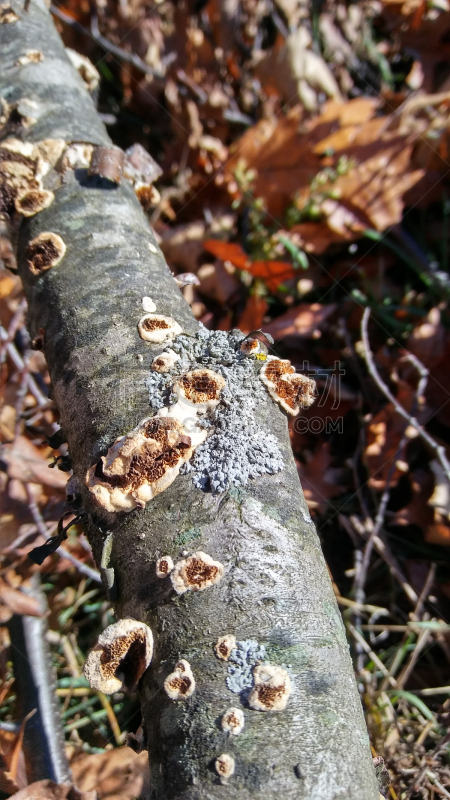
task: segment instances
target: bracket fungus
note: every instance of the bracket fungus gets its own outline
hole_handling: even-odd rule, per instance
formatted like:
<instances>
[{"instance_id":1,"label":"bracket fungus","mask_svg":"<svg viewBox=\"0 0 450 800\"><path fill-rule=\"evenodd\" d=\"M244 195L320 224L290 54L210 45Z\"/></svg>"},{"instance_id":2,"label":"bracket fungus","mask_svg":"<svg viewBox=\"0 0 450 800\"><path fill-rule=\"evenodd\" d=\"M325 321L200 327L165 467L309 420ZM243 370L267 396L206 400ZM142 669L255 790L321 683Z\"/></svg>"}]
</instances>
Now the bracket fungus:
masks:
<instances>
[{"instance_id":1,"label":"bracket fungus","mask_svg":"<svg viewBox=\"0 0 450 800\"><path fill-rule=\"evenodd\" d=\"M32 189L18 195L15 200L15 208L17 212L26 217L31 217L50 206L54 199L54 194L50 191L42 189Z\"/></svg>"},{"instance_id":2,"label":"bracket fungus","mask_svg":"<svg viewBox=\"0 0 450 800\"><path fill-rule=\"evenodd\" d=\"M174 671L164 680L164 688L169 698L173 700L183 700L192 695L195 689L195 680L189 662L182 658L175 666Z\"/></svg>"},{"instance_id":3,"label":"bracket fungus","mask_svg":"<svg viewBox=\"0 0 450 800\"><path fill-rule=\"evenodd\" d=\"M214 560L208 555L202 551L197 551L187 558L177 563L170 574L171 582L176 593L180 595L189 590L197 592L202 591L220 581L224 572L224 566L219 562Z\"/></svg>"},{"instance_id":4,"label":"bracket fungus","mask_svg":"<svg viewBox=\"0 0 450 800\"><path fill-rule=\"evenodd\" d=\"M221 726L222 730L233 735L239 735L243 730L245 722L243 710L232 706L223 715L221 719Z\"/></svg>"},{"instance_id":5,"label":"bracket fungus","mask_svg":"<svg viewBox=\"0 0 450 800\"><path fill-rule=\"evenodd\" d=\"M204 369L197 369L187 373L177 380L173 387L173 392L178 396L178 402L192 404L196 407L197 412L205 412L216 407L220 401L220 394L226 382L222 376L215 372L206 368Z\"/></svg>"},{"instance_id":6,"label":"bracket fungus","mask_svg":"<svg viewBox=\"0 0 450 800\"><path fill-rule=\"evenodd\" d=\"M153 370L160 373L165 373L170 371L178 360L180 360L180 356L173 351L169 347L169 349L161 353L155 357L152 363L151 368Z\"/></svg>"},{"instance_id":7,"label":"bracket fungus","mask_svg":"<svg viewBox=\"0 0 450 800\"><path fill-rule=\"evenodd\" d=\"M77 71L82 79L88 91L92 93L97 87L100 81L100 75L97 69L87 57L70 48L66 48L66 52L73 66Z\"/></svg>"},{"instance_id":8,"label":"bracket fungus","mask_svg":"<svg viewBox=\"0 0 450 800\"><path fill-rule=\"evenodd\" d=\"M51 232L43 232L30 242L26 249L26 256L29 268L33 275L37 275L57 265L63 257L66 251L66 246L63 240L58 234Z\"/></svg>"},{"instance_id":9,"label":"bracket fungus","mask_svg":"<svg viewBox=\"0 0 450 800\"><path fill-rule=\"evenodd\" d=\"M84 666L84 675L93 689L109 694L122 690L132 692L136 690L139 681L152 660L153 650L153 636L150 628L145 624L134 619L127 619L121 620L107 627L99 637L97 645L89 654Z\"/></svg>"},{"instance_id":10,"label":"bracket fungus","mask_svg":"<svg viewBox=\"0 0 450 800\"><path fill-rule=\"evenodd\" d=\"M214 649L217 656L220 660L228 661L229 657L231 653L236 647L236 639L234 635L230 634L226 634L218 639Z\"/></svg>"},{"instance_id":11,"label":"bracket fungus","mask_svg":"<svg viewBox=\"0 0 450 800\"><path fill-rule=\"evenodd\" d=\"M168 341L172 341L174 338L182 333L182 327L172 318L167 316L147 313L140 320L138 324L138 330L140 335L143 340L158 344Z\"/></svg>"},{"instance_id":12,"label":"bracket fungus","mask_svg":"<svg viewBox=\"0 0 450 800\"><path fill-rule=\"evenodd\" d=\"M316 392L316 384L314 380L302 375L295 373L295 369L289 360L283 360L273 356L268 356L266 362L260 372L260 378L268 390L272 398L291 415L296 416L300 409L305 409L310 407L314 401Z\"/></svg>"},{"instance_id":13,"label":"bracket fungus","mask_svg":"<svg viewBox=\"0 0 450 800\"><path fill-rule=\"evenodd\" d=\"M172 571L174 567L174 562L170 556L163 556L157 560L156 565L156 573L157 577L163 579L167 577Z\"/></svg>"},{"instance_id":14,"label":"bracket fungus","mask_svg":"<svg viewBox=\"0 0 450 800\"><path fill-rule=\"evenodd\" d=\"M254 668L253 673L254 685L249 697L249 704L251 708L261 711L278 710L284 710L291 692L291 682L288 674L286 670L279 666L268 664L260 664Z\"/></svg>"},{"instance_id":15,"label":"bracket fungus","mask_svg":"<svg viewBox=\"0 0 450 800\"><path fill-rule=\"evenodd\" d=\"M169 486L178 474L181 465L190 458L192 451L190 437L186 435L179 421L170 417L155 416L144 421L135 429L124 436L118 438L105 455L87 471L86 483L99 505L109 512L129 511L137 507L144 507L146 503Z\"/></svg>"},{"instance_id":16,"label":"bracket fungus","mask_svg":"<svg viewBox=\"0 0 450 800\"><path fill-rule=\"evenodd\" d=\"M233 775L235 771L235 760L231 755L223 753L215 761L215 769L218 775L223 779L227 779Z\"/></svg>"}]
</instances>

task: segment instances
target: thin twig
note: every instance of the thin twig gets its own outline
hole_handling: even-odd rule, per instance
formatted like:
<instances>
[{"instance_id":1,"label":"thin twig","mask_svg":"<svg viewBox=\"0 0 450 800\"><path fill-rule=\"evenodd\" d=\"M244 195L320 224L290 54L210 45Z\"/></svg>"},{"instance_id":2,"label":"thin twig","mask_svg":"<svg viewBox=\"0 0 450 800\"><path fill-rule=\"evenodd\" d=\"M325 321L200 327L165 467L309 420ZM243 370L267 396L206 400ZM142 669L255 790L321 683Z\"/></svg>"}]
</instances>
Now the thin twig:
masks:
<instances>
[{"instance_id":1,"label":"thin twig","mask_svg":"<svg viewBox=\"0 0 450 800\"><path fill-rule=\"evenodd\" d=\"M368 322L371 311L370 307L366 307L363 316L361 326L362 339L364 347L364 355L368 371L381 391L393 406L396 412L406 420L410 425L416 429L423 440L436 455L443 469L447 479L450 483L450 463L447 458L444 447L439 445L426 431L419 423L416 418L410 415L396 399L382 379L376 368L370 348L368 332Z\"/></svg>"},{"instance_id":2,"label":"thin twig","mask_svg":"<svg viewBox=\"0 0 450 800\"><path fill-rule=\"evenodd\" d=\"M101 584L102 580L99 572L78 559L74 555L64 548L60 547L56 552L60 557L69 560L78 570L78 571L85 575L95 582ZM29 484L25 484L27 496L28 506L30 510L31 514L41 536L47 541L50 531L42 516L37 504L32 494Z\"/></svg>"}]
</instances>

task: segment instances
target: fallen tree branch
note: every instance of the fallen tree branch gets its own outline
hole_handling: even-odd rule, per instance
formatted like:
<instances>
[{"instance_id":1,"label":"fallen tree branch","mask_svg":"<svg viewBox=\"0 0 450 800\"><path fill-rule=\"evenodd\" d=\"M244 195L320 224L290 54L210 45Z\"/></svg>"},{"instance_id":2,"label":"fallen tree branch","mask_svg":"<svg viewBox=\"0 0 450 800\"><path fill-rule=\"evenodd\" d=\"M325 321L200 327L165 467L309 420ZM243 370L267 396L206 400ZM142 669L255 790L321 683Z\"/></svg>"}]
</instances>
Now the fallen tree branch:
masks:
<instances>
[{"instance_id":1,"label":"fallen tree branch","mask_svg":"<svg viewBox=\"0 0 450 800\"><path fill-rule=\"evenodd\" d=\"M344 630L318 540L300 486L289 440L286 418L257 378L261 362L249 361L253 377L242 391L242 425L233 459L216 472L223 491L206 491L195 486L190 473L181 475L145 506L124 514L103 511L86 485L86 474L100 459L117 439L154 413L148 402L152 360L163 349L141 339L136 326L142 314L142 297L152 298L159 313L173 318L196 348L203 335L175 283L129 182L113 184L68 166L63 178L54 169L47 178L56 198L45 210L21 222L18 240L18 264L29 304L28 322L32 339L41 333L53 391L72 459L78 504L82 504L87 521L85 529L104 578L116 593L115 614L145 622L153 632L155 655L139 686L152 772L151 799L212 800L239 797L243 800L285 798L325 800L377 800L378 794L365 725ZM11 104L33 99L36 121L20 130L21 139L34 142L55 138L110 147L110 141L77 74L73 71L42 0L32 0L27 13L19 2L12 2L17 20L0 26L0 90ZM294 689L283 711L267 713L249 708L247 685L256 679L245 664L231 681L230 665L215 656L214 646L220 636L233 634L248 654L257 639L261 659L288 674ZM220 582L204 591L175 594L170 578L160 580L155 571L160 555L178 561L200 549L223 566ZM274 469L248 479L238 470L245 454L248 404L252 400L261 449L270 441L282 459ZM66 253L58 265L34 276L29 266L30 242L46 231L60 236ZM163 685L181 658L190 664L197 688L187 700L171 700ZM243 733L231 737L221 728L220 719L230 706L238 706L246 718ZM221 354L241 340L224 335L217 355L204 348L199 358L228 376ZM18 59L40 42L44 60L17 67ZM214 434L218 453L232 446L219 424ZM234 773L226 781L216 764L228 769L230 761L217 759L224 753L234 759ZM237 401L229 383L227 401L235 409ZM217 421L224 420L227 407L224 400Z\"/></svg>"}]
</instances>

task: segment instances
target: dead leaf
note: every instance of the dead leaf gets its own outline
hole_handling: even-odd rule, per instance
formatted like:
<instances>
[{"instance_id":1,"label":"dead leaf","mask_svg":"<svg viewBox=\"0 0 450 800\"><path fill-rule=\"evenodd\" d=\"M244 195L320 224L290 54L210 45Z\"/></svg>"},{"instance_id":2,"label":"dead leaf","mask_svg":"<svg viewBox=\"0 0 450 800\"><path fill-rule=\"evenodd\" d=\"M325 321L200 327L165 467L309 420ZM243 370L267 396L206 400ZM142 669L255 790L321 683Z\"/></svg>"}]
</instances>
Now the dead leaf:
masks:
<instances>
[{"instance_id":1,"label":"dead leaf","mask_svg":"<svg viewBox=\"0 0 450 800\"><path fill-rule=\"evenodd\" d=\"M203 242L203 248L218 258L224 261L229 261L236 267L242 270L248 269L251 264L251 260L249 256L239 244L222 241L220 240L210 239Z\"/></svg>"},{"instance_id":2,"label":"dead leaf","mask_svg":"<svg viewBox=\"0 0 450 800\"><path fill-rule=\"evenodd\" d=\"M79 791L78 787L71 783L58 784L48 778L31 784L12 795L11 800L97 800L97 795L95 791Z\"/></svg>"},{"instance_id":3,"label":"dead leaf","mask_svg":"<svg viewBox=\"0 0 450 800\"><path fill-rule=\"evenodd\" d=\"M324 305L317 303L309 304L305 303L294 307L265 326L265 330L271 334L276 341L286 337L290 338L311 338L315 333L315 331L319 331L329 316L335 312L336 308L336 304Z\"/></svg>"},{"instance_id":4,"label":"dead leaf","mask_svg":"<svg viewBox=\"0 0 450 800\"><path fill-rule=\"evenodd\" d=\"M40 606L39 601L35 598L27 595L23 592L10 586L0 577L0 600L11 612L23 615L39 617L44 616Z\"/></svg>"},{"instance_id":5,"label":"dead leaf","mask_svg":"<svg viewBox=\"0 0 450 800\"><path fill-rule=\"evenodd\" d=\"M90 792L95 789L98 794L100 800L130 800L141 795L147 795L149 791L149 776L148 755L145 751L137 755L131 748L124 746L100 754L76 756L71 762L71 767L75 784L84 792Z\"/></svg>"},{"instance_id":6,"label":"dead leaf","mask_svg":"<svg viewBox=\"0 0 450 800\"><path fill-rule=\"evenodd\" d=\"M377 490L384 489L390 470L394 463L394 457L398 462L404 457L398 451L399 445L405 431L406 425L405 421L395 410L391 403L387 403L372 419L366 430L367 446L365 452L365 460L370 474L369 485ZM405 381L397 379L397 388L396 399L407 411L411 411L414 395L412 387ZM398 481L401 471L395 466L390 482L394 484Z\"/></svg>"},{"instance_id":7,"label":"dead leaf","mask_svg":"<svg viewBox=\"0 0 450 800\"><path fill-rule=\"evenodd\" d=\"M248 333L251 331L260 329L263 324L263 319L267 312L268 306L267 302L264 297L261 297L257 295L251 295L248 299L243 313L238 322L239 329L244 333Z\"/></svg>"},{"instance_id":8,"label":"dead leaf","mask_svg":"<svg viewBox=\"0 0 450 800\"><path fill-rule=\"evenodd\" d=\"M306 501L311 509L316 509L321 513L325 510L329 499L345 492L346 486L339 485L338 479L341 478L342 470L333 468L328 442L325 442L316 448L312 457L308 460L306 464L302 463L298 465L298 473L300 478Z\"/></svg>"},{"instance_id":9,"label":"dead leaf","mask_svg":"<svg viewBox=\"0 0 450 800\"><path fill-rule=\"evenodd\" d=\"M47 466L49 462L42 455L40 450L36 447L24 436L18 436L11 445L5 445L2 451L2 455L8 466L8 474L10 478L16 478L25 483L34 483L41 484L58 489L64 490L67 482L67 474L55 468L51 469Z\"/></svg>"}]
</instances>

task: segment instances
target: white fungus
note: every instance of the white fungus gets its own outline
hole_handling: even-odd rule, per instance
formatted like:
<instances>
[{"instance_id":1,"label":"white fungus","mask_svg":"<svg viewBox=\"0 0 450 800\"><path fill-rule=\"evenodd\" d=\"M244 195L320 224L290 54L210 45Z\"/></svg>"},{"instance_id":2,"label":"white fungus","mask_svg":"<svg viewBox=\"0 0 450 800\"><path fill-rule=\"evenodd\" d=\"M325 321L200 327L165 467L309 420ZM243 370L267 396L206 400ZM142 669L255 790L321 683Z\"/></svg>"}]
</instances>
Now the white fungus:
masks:
<instances>
[{"instance_id":1,"label":"white fungus","mask_svg":"<svg viewBox=\"0 0 450 800\"><path fill-rule=\"evenodd\" d=\"M214 649L217 656L220 660L228 661L229 657L231 653L236 647L236 639L234 635L230 634L226 634L226 635L219 637Z\"/></svg>"},{"instance_id":2,"label":"white fungus","mask_svg":"<svg viewBox=\"0 0 450 800\"><path fill-rule=\"evenodd\" d=\"M291 415L296 416L301 409L309 408L314 401L316 393L316 384L314 380L306 376L295 373L295 369L289 360L284 360L268 355L267 360L261 369L260 376L261 380L267 388L272 398Z\"/></svg>"},{"instance_id":3,"label":"white fungus","mask_svg":"<svg viewBox=\"0 0 450 800\"><path fill-rule=\"evenodd\" d=\"M244 728L245 718L242 709L231 707L223 715L221 719L221 726L222 730L235 736L240 734Z\"/></svg>"},{"instance_id":4,"label":"white fungus","mask_svg":"<svg viewBox=\"0 0 450 800\"><path fill-rule=\"evenodd\" d=\"M197 551L187 558L177 563L170 575L173 587L177 594L182 594L189 590L196 591L202 591L220 581L223 575L224 569L223 565L219 562L214 560L207 554L202 551Z\"/></svg>"},{"instance_id":5,"label":"white fungus","mask_svg":"<svg viewBox=\"0 0 450 800\"><path fill-rule=\"evenodd\" d=\"M147 313L140 320L138 324L138 330L140 335L143 340L158 344L162 343L166 341L170 341L175 337L182 333L182 328L173 318L163 315Z\"/></svg>"},{"instance_id":6,"label":"white fungus","mask_svg":"<svg viewBox=\"0 0 450 800\"><path fill-rule=\"evenodd\" d=\"M151 629L145 624L134 619L123 619L107 627L99 637L97 645L89 654L84 666L84 675L93 689L109 694L122 690L133 692L137 687L138 682L149 665L153 654L153 637Z\"/></svg>"},{"instance_id":7,"label":"white fungus","mask_svg":"<svg viewBox=\"0 0 450 800\"><path fill-rule=\"evenodd\" d=\"M172 571L174 567L174 562L170 556L165 556L158 559L156 563L156 573L157 577L163 579L167 577Z\"/></svg>"},{"instance_id":8,"label":"white fungus","mask_svg":"<svg viewBox=\"0 0 450 800\"><path fill-rule=\"evenodd\" d=\"M174 671L164 680L164 688L169 698L176 701L185 699L192 695L195 689L195 680L189 663L184 658L175 665Z\"/></svg>"},{"instance_id":9,"label":"white fungus","mask_svg":"<svg viewBox=\"0 0 450 800\"><path fill-rule=\"evenodd\" d=\"M145 312L150 313L155 312L156 310L156 305L152 298L148 296L144 296L142 299L142 307Z\"/></svg>"},{"instance_id":10,"label":"white fungus","mask_svg":"<svg viewBox=\"0 0 450 800\"><path fill-rule=\"evenodd\" d=\"M226 779L230 778L234 774L235 770L235 760L231 755L223 753L217 758L215 762L215 768L217 773L221 778Z\"/></svg>"},{"instance_id":11,"label":"white fungus","mask_svg":"<svg viewBox=\"0 0 450 800\"><path fill-rule=\"evenodd\" d=\"M275 710L284 710L291 692L291 682L288 674L286 670L280 666L268 664L260 664L254 668L253 673L254 686L250 694L248 702L251 708L262 711Z\"/></svg>"},{"instance_id":12,"label":"white fungus","mask_svg":"<svg viewBox=\"0 0 450 800\"><path fill-rule=\"evenodd\" d=\"M170 348L169 349L161 353L153 359L151 367L152 370L162 373L166 373L170 371L174 366L180 357Z\"/></svg>"}]
</instances>

